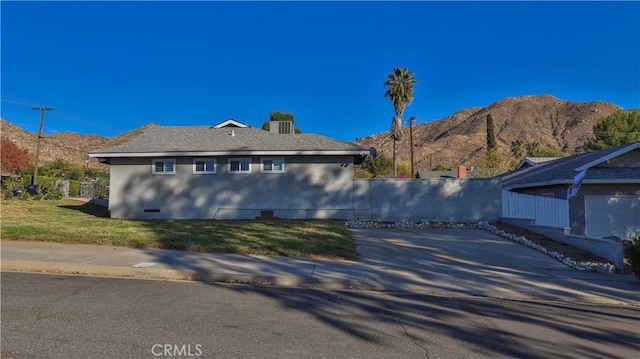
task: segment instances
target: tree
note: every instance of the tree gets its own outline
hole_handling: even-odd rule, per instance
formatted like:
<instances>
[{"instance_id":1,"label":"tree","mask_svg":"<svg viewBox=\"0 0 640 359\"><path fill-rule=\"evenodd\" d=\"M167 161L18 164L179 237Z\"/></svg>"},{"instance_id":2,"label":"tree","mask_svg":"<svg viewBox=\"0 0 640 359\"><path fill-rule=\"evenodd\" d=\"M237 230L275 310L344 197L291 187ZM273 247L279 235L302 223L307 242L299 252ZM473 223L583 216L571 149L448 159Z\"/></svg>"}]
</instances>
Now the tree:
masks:
<instances>
[{"instance_id":1,"label":"tree","mask_svg":"<svg viewBox=\"0 0 640 359\"><path fill-rule=\"evenodd\" d=\"M7 172L13 174L20 175L28 169L29 162L30 160L29 155L26 149L20 147L7 138L3 137L0 140L1 147L0 151L1 157L1 164L2 172Z\"/></svg>"},{"instance_id":2,"label":"tree","mask_svg":"<svg viewBox=\"0 0 640 359\"><path fill-rule=\"evenodd\" d=\"M497 144L495 134L495 130L493 120L491 114L488 114L486 118L487 126L487 146L488 150L494 150L497 148Z\"/></svg>"},{"instance_id":3,"label":"tree","mask_svg":"<svg viewBox=\"0 0 640 359\"><path fill-rule=\"evenodd\" d=\"M275 111L270 113L270 117L269 120L272 121L289 121L294 122L294 115L290 113L286 112L279 111Z\"/></svg>"},{"instance_id":4,"label":"tree","mask_svg":"<svg viewBox=\"0 0 640 359\"><path fill-rule=\"evenodd\" d=\"M477 177L493 177L498 175L507 171L506 164L504 161L501 161L500 154L494 149L488 149L485 154L480 163L477 167L476 174Z\"/></svg>"},{"instance_id":5,"label":"tree","mask_svg":"<svg viewBox=\"0 0 640 359\"><path fill-rule=\"evenodd\" d=\"M538 142L532 142L527 144L527 151L526 155L533 157L563 157L567 155L560 150L555 150L551 148L546 147L542 147Z\"/></svg>"},{"instance_id":6,"label":"tree","mask_svg":"<svg viewBox=\"0 0 640 359\"><path fill-rule=\"evenodd\" d=\"M273 121L289 121L293 123L295 122L294 117L294 115L290 113L281 111L275 111L270 113L269 120L263 122L261 129L268 131L270 130L270 122ZM294 127L294 133L298 134L302 132L301 131L300 129Z\"/></svg>"},{"instance_id":7,"label":"tree","mask_svg":"<svg viewBox=\"0 0 640 359\"><path fill-rule=\"evenodd\" d=\"M54 161L46 163L39 167L39 175L54 177L64 177L70 179L77 180L82 179L85 175L84 169L80 165L71 163L70 161L60 158L56 158Z\"/></svg>"},{"instance_id":8,"label":"tree","mask_svg":"<svg viewBox=\"0 0 640 359\"><path fill-rule=\"evenodd\" d=\"M378 157L365 168L361 170L356 169L355 176L359 178L392 177L399 177L394 175L393 170L393 163L391 159L383 155L379 155ZM401 163L397 166L397 170L400 176L410 178L411 171L408 165Z\"/></svg>"},{"instance_id":9,"label":"tree","mask_svg":"<svg viewBox=\"0 0 640 359\"><path fill-rule=\"evenodd\" d=\"M492 177L503 172L501 161L499 154L497 151L497 145L493 120L491 114L487 114L486 120L487 130L486 128L487 150L483 159L478 168L478 176L485 177Z\"/></svg>"},{"instance_id":10,"label":"tree","mask_svg":"<svg viewBox=\"0 0 640 359\"><path fill-rule=\"evenodd\" d=\"M640 141L640 110L620 110L600 120L593 128L594 138L585 144L586 148L592 150L598 150L607 148L636 142Z\"/></svg>"},{"instance_id":11,"label":"tree","mask_svg":"<svg viewBox=\"0 0 640 359\"><path fill-rule=\"evenodd\" d=\"M522 158L526 156L527 152L527 144L521 140L519 139L515 139L517 140L512 141L511 146L510 145L512 155L516 158L517 161L520 161Z\"/></svg>"},{"instance_id":12,"label":"tree","mask_svg":"<svg viewBox=\"0 0 640 359\"><path fill-rule=\"evenodd\" d=\"M393 71L388 75L384 85L387 89L383 96L390 99L395 110L395 114L392 120L390 135L393 139L393 169L394 177L397 177L397 148L396 141L402 138L402 116L406 107L413 101L413 89L417 82L413 72L408 71L407 68L402 68L394 67Z\"/></svg>"},{"instance_id":13,"label":"tree","mask_svg":"<svg viewBox=\"0 0 640 359\"><path fill-rule=\"evenodd\" d=\"M432 171L451 171L451 168L449 167L447 167L443 164L438 164L437 166L432 169Z\"/></svg>"}]
</instances>

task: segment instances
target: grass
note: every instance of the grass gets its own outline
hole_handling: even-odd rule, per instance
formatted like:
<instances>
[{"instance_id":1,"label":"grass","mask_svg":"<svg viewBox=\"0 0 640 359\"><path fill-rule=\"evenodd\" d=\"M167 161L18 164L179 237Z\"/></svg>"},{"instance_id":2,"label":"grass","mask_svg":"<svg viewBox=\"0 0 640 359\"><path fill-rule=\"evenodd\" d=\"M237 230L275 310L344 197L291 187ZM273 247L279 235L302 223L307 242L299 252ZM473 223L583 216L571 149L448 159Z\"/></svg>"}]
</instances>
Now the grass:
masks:
<instances>
[{"instance_id":1,"label":"grass","mask_svg":"<svg viewBox=\"0 0 640 359\"><path fill-rule=\"evenodd\" d=\"M106 208L88 203L82 203L72 200L50 201L37 201L3 200L0 209L0 233L3 240L37 241L157 248L176 249L206 252L214 252L301 257L325 257L351 259L358 257L354 242L349 231L340 221L320 220L256 220L228 221L206 220L132 220L110 219Z\"/></svg>"}]
</instances>

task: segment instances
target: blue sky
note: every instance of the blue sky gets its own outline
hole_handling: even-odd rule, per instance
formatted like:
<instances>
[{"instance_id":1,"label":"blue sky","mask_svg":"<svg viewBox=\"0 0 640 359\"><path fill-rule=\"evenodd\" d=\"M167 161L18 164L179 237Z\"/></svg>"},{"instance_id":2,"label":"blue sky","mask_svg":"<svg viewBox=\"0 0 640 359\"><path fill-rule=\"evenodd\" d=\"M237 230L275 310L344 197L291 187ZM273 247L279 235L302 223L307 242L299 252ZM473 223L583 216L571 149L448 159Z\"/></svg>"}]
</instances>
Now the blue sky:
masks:
<instances>
[{"instance_id":1,"label":"blue sky","mask_svg":"<svg viewBox=\"0 0 640 359\"><path fill-rule=\"evenodd\" d=\"M231 118L259 127L272 111L286 111L295 114L296 126L306 133L316 133L347 141L388 130L394 107L383 97L385 76L396 66L409 68L417 77L414 102L406 109L404 119L415 115L419 123L433 121L470 106L485 106L505 97L548 93L564 100L584 102L595 100L611 102L628 109L640 107L640 2L95 2L1 2L1 116L30 132L38 131L39 114L31 106L47 106L55 109L45 114L45 134L68 131L112 137L151 122L163 125L212 125Z\"/></svg>"}]
</instances>

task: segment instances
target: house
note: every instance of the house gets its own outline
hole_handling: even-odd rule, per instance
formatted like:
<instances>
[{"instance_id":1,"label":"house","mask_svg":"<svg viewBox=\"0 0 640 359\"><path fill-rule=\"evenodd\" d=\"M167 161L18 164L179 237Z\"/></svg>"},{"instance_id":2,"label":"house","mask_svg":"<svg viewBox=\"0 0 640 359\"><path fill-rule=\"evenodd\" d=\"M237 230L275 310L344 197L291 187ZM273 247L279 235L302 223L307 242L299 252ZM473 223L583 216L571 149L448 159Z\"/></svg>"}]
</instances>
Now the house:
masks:
<instances>
[{"instance_id":1,"label":"house","mask_svg":"<svg viewBox=\"0 0 640 359\"><path fill-rule=\"evenodd\" d=\"M568 200L570 230L570 234L599 238L614 236L622 238L640 235L640 142L629 144L553 160L511 172L502 176L502 190L527 194ZM573 184L573 191L569 190Z\"/></svg>"},{"instance_id":2,"label":"house","mask_svg":"<svg viewBox=\"0 0 640 359\"><path fill-rule=\"evenodd\" d=\"M110 165L110 181L109 208L112 218L146 219L249 219L260 217L297 218L351 218L353 214L354 165L362 161L370 150L319 135L282 133L277 130L294 126L272 126L271 131L261 130L231 119L214 126L152 126L131 140L118 146L90 152L90 156Z\"/></svg>"},{"instance_id":3,"label":"house","mask_svg":"<svg viewBox=\"0 0 640 359\"><path fill-rule=\"evenodd\" d=\"M555 160L560 158L562 157L526 157L516 166L516 170L533 166Z\"/></svg>"},{"instance_id":4,"label":"house","mask_svg":"<svg viewBox=\"0 0 640 359\"><path fill-rule=\"evenodd\" d=\"M467 170L466 166L458 166L456 169L444 171L421 170L417 171L417 178L427 179L450 178L467 179Z\"/></svg>"}]
</instances>

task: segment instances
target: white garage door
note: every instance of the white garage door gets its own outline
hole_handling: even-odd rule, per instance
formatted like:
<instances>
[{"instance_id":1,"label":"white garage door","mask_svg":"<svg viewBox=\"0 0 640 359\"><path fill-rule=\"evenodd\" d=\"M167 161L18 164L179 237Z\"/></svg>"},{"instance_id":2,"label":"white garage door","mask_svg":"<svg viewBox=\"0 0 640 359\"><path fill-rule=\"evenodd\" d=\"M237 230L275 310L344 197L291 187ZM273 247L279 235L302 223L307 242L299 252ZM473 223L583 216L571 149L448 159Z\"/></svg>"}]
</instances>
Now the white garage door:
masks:
<instances>
[{"instance_id":1,"label":"white garage door","mask_svg":"<svg viewBox=\"0 0 640 359\"><path fill-rule=\"evenodd\" d=\"M640 235L640 197L636 196L585 196L586 224L586 230L587 236L594 237L605 237L613 235L623 238Z\"/></svg>"}]
</instances>

